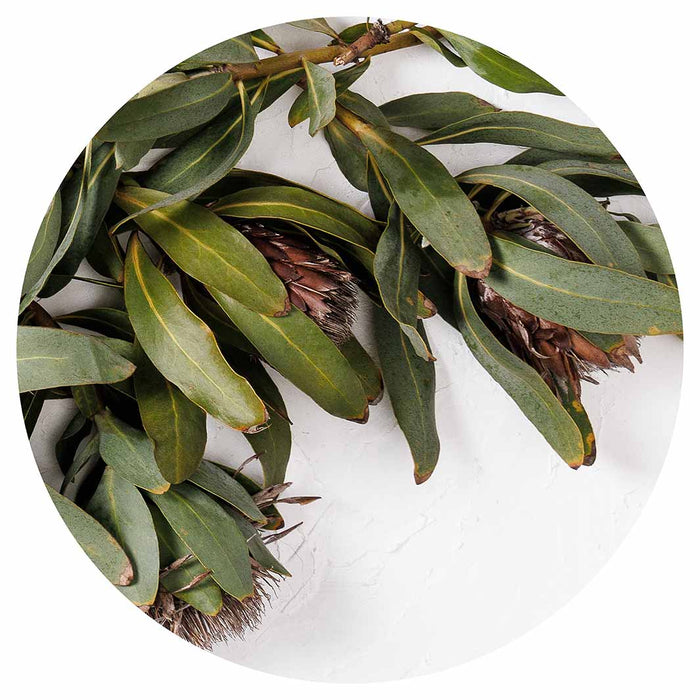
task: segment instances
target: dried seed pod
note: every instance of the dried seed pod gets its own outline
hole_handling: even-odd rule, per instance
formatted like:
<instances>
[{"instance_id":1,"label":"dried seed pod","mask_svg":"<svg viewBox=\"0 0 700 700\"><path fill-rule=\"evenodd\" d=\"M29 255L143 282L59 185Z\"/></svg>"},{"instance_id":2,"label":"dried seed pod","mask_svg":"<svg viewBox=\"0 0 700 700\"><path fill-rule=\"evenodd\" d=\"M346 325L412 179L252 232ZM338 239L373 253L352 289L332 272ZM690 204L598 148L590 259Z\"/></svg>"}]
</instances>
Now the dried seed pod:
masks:
<instances>
[{"instance_id":1,"label":"dried seed pod","mask_svg":"<svg viewBox=\"0 0 700 700\"><path fill-rule=\"evenodd\" d=\"M258 222L243 222L237 226L265 257L274 271L286 286L292 304L309 316L337 345L349 340L358 305L357 288L354 283L352 274L325 253L309 239L301 235L275 231Z\"/></svg>"}]
</instances>

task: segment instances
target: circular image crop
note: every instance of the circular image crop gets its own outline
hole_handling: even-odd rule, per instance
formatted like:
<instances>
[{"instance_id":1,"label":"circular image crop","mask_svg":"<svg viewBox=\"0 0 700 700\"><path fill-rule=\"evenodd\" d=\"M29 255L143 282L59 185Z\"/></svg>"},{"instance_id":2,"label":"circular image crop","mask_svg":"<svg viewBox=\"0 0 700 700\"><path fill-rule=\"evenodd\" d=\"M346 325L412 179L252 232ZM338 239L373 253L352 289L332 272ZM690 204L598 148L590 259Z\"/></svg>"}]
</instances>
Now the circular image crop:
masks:
<instances>
[{"instance_id":1,"label":"circular image crop","mask_svg":"<svg viewBox=\"0 0 700 700\"><path fill-rule=\"evenodd\" d=\"M553 613L594 576L624 538L647 499L666 455L679 397L682 350L681 311L672 260L641 185L609 139L553 85L512 58L461 34L413 22L318 18L250 31L176 63L139 92L100 127L61 181L36 237L22 287L17 344L20 398L31 445L55 507L88 556L129 603L195 646L249 667L301 679L353 682L400 679L461 664L510 641Z\"/></svg>"}]
</instances>

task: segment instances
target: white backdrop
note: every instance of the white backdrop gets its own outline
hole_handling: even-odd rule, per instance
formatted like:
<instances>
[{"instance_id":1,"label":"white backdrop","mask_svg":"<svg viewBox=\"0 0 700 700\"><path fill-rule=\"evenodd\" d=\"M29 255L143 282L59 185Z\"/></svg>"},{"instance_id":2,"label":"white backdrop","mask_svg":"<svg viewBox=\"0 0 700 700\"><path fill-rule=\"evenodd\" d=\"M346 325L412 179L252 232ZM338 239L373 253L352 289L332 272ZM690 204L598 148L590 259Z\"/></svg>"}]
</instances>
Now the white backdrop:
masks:
<instances>
[{"instance_id":1,"label":"white backdrop","mask_svg":"<svg viewBox=\"0 0 700 700\"><path fill-rule=\"evenodd\" d=\"M512 402L471 357L457 333L437 319L426 324L437 359L437 411L443 452L435 475L420 488L413 485L411 460L387 401L372 409L370 422L364 427L330 418L282 379L281 384L294 424L294 445L289 474L294 493L319 494L324 499L299 511L289 506L285 512L289 524L303 518L304 525L279 544L279 556L294 576L281 587L261 630L216 650L217 654L255 668L302 678L341 681L387 680L429 672L468 660L506 642L543 620L590 580L624 537L648 497L665 456L676 410L680 382L681 344L676 338L647 339L642 346L644 363L633 376L623 372L602 377L602 387L585 387L584 399L598 436L599 457L594 467L572 472L558 460ZM506 109L520 108L582 123L591 123L567 99L541 95L514 96L452 66L425 47L380 57L353 88L378 103L415 91L468 90ZM366 210L363 194L353 189L337 170L323 137L309 138L305 124L289 130L285 114L295 95L289 94L259 117L255 140L240 166L271 171L310 185ZM475 146L442 146L432 149L453 172L507 158L519 149ZM249 455L246 442L239 436L212 422L210 455L236 463ZM44 415L33 445L41 466L50 471L52 462L46 447L47 432L59 427L67 408L56 401ZM76 284L45 304L55 314L98 299L94 289ZM270 30L287 47L324 39L289 27ZM651 220L651 212L630 197L615 205ZM357 330L361 340L369 342L363 317Z\"/></svg>"}]
</instances>

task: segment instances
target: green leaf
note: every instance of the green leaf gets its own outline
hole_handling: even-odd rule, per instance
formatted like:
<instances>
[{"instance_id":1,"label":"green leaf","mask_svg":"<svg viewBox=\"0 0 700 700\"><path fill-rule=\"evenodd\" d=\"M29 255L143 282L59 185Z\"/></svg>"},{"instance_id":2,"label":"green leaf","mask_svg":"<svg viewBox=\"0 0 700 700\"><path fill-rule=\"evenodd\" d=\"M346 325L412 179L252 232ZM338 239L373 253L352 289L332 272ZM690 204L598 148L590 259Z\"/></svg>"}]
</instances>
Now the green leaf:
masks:
<instances>
[{"instance_id":1,"label":"green leaf","mask_svg":"<svg viewBox=\"0 0 700 700\"><path fill-rule=\"evenodd\" d=\"M281 47L278 44L271 36L261 29L257 29L250 33L251 38L254 46L271 52L272 53L282 53Z\"/></svg>"},{"instance_id":2,"label":"green leaf","mask_svg":"<svg viewBox=\"0 0 700 700\"><path fill-rule=\"evenodd\" d=\"M46 396L46 392L42 391L36 391L34 392L27 392L20 394L20 399L25 427L28 436L30 439L37 422L43 406Z\"/></svg>"},{"instance_id":3,"label":"green leaf","mask_svg":"<svg viewBox=\"0 0 700 700\"><path fill-rule=\"evenodd\" d=\"M583 465L591 465L595 462L597 449L595 434L588 415L583 405L578 397L570 381L566 378L561 377L552 372L550 374L552 381L557 388L557 397L566 411L576 424L581 435L584 449Z\"/></svg>"},{"instance_id":4,"label":"green leaf","mask_svg":"<svg viewBox=\"0 0 700 700\"><path fill-rule=\"evenodd\" d=\"M543 78L531 70L504 54L490 47L460 35L442 29L438 30L452 46L469 68L486 80L507 90L520 93L539 92L557 95L563 94Z\"/></svg>"},{"instance_id":5,"label":"green leaf","mask_svg":"<svg viewBox=\"0 0 700 700\"><path fill-rule=\"evenodd\" d=\"M63 496L69 486L74 483L81 471L96 464L99 457L99 433L93 433L88 439L79 446L70 462L67 466L59 491ZM88 478L97 472L93 472L88 477Z\"/></svg>"},{"instance_id":6,"label":"green leaf","mask_svg":"<svg viewBox=\"0 0 700 700\"><path fill-rule=\"evenodd\" d=\"M322 67L310 62L303 57L302 61L306 76L307 86L310 124L309 122L309 132L311 136L315 135L318 131L329 123L335 117L335 106L336 94L335 81L332 73Z\"/></svg>"},{"instance_id":7,"label":"green leaf","mask_svg":"<svg viewBox=\"0 0 700 700\"><path fill-rule=\"evenodd\" d=\"M242 82L237 82L239 100L234 99L230 105L208 125L160 161L152 171L147 174L142 183L145 188L171 193L177 193L184 190L200 192L214 184L231 170L245 153L253 137L255 120L264 97L267 82L263 82L250 101Z\"/></svg>"},{"instance_id":8,"label":"green leaf","mask_svg":"<svg viewBox=\"0 0 700 700\"><path fill-rule=\"evenodd\" d=\"M166 378L175 385L192 401L216 418L236 429L245 429L265 423L267 418L265 408L246 380L235 373L225 361L210 329L186 307L169 281L150 261L138 239L135 235L131 241L127 258L125 284L125 302L139 343L151 361Z\"/></svg>"},{"instance_id":9,"label":"green leaf","mask_svg":"<svg viewBox=\"0 0 700 700\"><path fill-rule=\"evenodd\" d=\"M92 423L78 410L72 417L66 426L61 436L56 443L54 450L57 462L61 471L65 474L72 462L80 444L90 433L92 429Z\"/></svg>"},{"instance_id":10,"label":"green leaf","mask_svg":"<svg viewBox=\"0 0 700 700\"><path fill-rule=\"evenodd\" d=\"M106 225L104 222L99 227L90 249L86 255L87 261L94 270L104 277L111 278L120 283L123 283L123 276L124 256L123 251L116 236L110 236Z\"/></svg>"},{"instance_id":11,"label":"green leaf","mask_svg":"<svg viewBox=\"0 0 700 700\"><path fill-rule=\"evenodd\" d=\"M79 310L55 317L56 322L93 331L98 333L127 341L133 341L133 329L127 313L119 309L107 307L98 307Z\"/></svg>"},{"instance_id":12,"label":"green leaf","mask_svg":"<svg viewBox=\"0 0 700 700\"><path fill-rule=\"evenodd\" d=\"M292 576L289 572L271 553L265 545L258 531L252 523L236 513L231 513L244 536L248 545L250 554L260 566L286 577Z\"/></svg>"},{"instance_id":13,"label":"green leaf","mask_svg":"<svg viewBox=\"0 0 700 700\"><path fill-rule=\"evenodd\" d=\"M414 27L407 33L414 35L423 43L439 53L455 67L463 68L467 65L459 56L454 53L444 44L437 39L430 33L423 28L418 27Z\"/></svg>"},{"instance_id":14,"label":"green leaf","mask_svg":"<svg viewBox=\"0 0 700 700\"><path fill-rule=\"evenodd\" d=\"M61 218L61 197L60 192L56 192L41 224L32 248L26 270L22 288L23 295L35 285L50 262L57 244L60 232Z\"/></svg>"},{"instance_id":15,"label":"green leaf","mask_svg":"<svg viewBox=\"0 0 700 700\"><path fill-rule=\"evenodd\" d=\"M248 518L254 521L264 523L266 518L260 511L251 497L242 485L238 483L235 479L214 463L204 460L193 474L189 476L189 481L206 491L228 503Z\"/></svg>"},{"instance_id":16,"label":"green leaf","mask_svg":"<svg viewBox=\"0 0 700 700\"><path fill-rule=\"evenodd\" d=\"M194 586L185 590L181 590L207 571L197 559L193 557L186 562L164 574L160 580L165 589L194 608L208 615L216 615L221 609L223 602L221 589L210 577L206 577ZM156 506L150 504L149 508L157 534L160 553L161 565L164 568L193 553L178 536Z\"/></svg>"},{"instance_id":17,"label":"green leaf","mask_svg":"<svg viewBox=\"0 0 700 700\"><path fill-rule=\"evenodd\" d=\"M641 259L643 268L650 273L670 275L674 274L673 264L661 229L655 225L650 225L629 221L617 221L618 224L628 237L637 251Z\"/></svg>"},{"instance_id":18,"label":"green leaf","mask_svg":"<svg viewBox=\"0 0 700 700\"><path fill-rule=\"evenodd\" d=\"M71 243L54 269L52 275L42 290L42 297L52 296L66 286L91 248L113 198L121 171L116 169L113 144L104 144L94 150L88 172L85 190L84 203L79 221Z\"/></svg>"},{"instance_id":19,"label":"green leaf","mask_svg":"<svg viewBox=\"0 0 700 700\"><path fill-rule=\"evenodd\" d=\"M375 160L368 151L367 162L367 177L368 193L372 210L375 216L378 220L386 222L388 220L390 208L394 200L390 189L381 173Z\"/></svg>"},{"instance_id":20,"label":"green leaf","mask_svg":"<svg viewBox=\"0 0 700 700\"><path fill-rule=\"evenodd\" d=\"M251 311L232 299L214 290L210 290L213 296L233 322L246 336L267 362L332 415L359 422L366 422L368 410L364 392L359 380L336 346L311 319L294 306L286 317L272 318Z\"/></svg>"},{"instance_id":21,"label":"green leaf","mask_svg":"<svg viewBox=\"0 0 700 700\"><path fill-rule=\"evenodd\" d=\"M357 246L372 247L380 235L380 229L376 222L366 217L352 207L318 193L296 187L284 186L265 186L245 189L220 199L210 210L221 216L251 219L278 219L313 228Z\"/></svg>"},{"instance_id":22,"label":"green leaf","mask_svg":"<svg viewBox=\"0 0 700 700\"><path fill-rule=\"evenodd\" d=\"M126 171L130 170L138 165L146 154L150 151L154 144L155 139L147 139L143 141L123 142L116 142L114 155L116 168L122 171Z\"/></svg>"},{"instance_id":23,"label":"green leaf","mask_svg":"<svg viewBox=\"0 0 700 700\"><path fill-rule=\"evenodd\" d=\"M179 483L187 479L198 469L202 459L207 441L206 422L206 414L201 408L189 400L178 388L164 377L142 351L138 361L138 368L134 376L134 383L139 410L144 429L154 445L154 456L160 472L166 480L172 483Z\"/></svg>"},{"instance_id":24,"label":"green leaf","mask_svg":"<svg viewBox=\"0 0 700 700\"><path fill-rule=\"evenodd\" d=\"M390 210L388 223L377 246L374 264L374 271L385 308L398 323L408 338L416 354L424 360L431 361L435 360L418 330L417 319L418 288L420 271L420 254L418 248L412 242L413 229L395 203Z\"/></svg>"},{"instance_id":25,"label":"green leaf","mask_svg":"<svg viewBox=\"0 0 700 700\"><path fill-rule=\"evenodd\" d=\"M289 22L290 25L296 27L310 31L324 34L335 39L339 39L339 36L335 30L334 31L325 18L316 18L312 19L298 21Z\"/></svg>"},{"instance_id":26,"label":"green leaf","mask_svg":"<svg viewBox=\"0 0 700 700\"><path fill-rule=\"evenodd\" d=\"M119 475L134 485L154 493L163 493L171 486L162 476L155 461L153 445L146 433L131 426L118 418L108 411L104 411L95 415L95 423L99 431L99 452L105 463L115 469Z\"/></svg>"},{"instance_id":27,"label":"green leaf","mask_svg":"<svg viewBox=\"0 0 700 700\"><path fill-rule=\"evenodd\" d=\"M224 41L210 47L190 57L176 66L177 70L192 70L214 65L243 63L257 61L258 57L253 45L251 34L244 34Z\"/></svg>"},{"instance_id":28,"label":"green leaf","mask_svg":"<svg viewBox=\"0 0 700 700\"><path fill-rule=\"evenodd\" d=\"M225 357L232 367L249 381L268 409L269 419L267 427L263 430L246 434L245 436L258 458L263 470L265 487L283 483L291 452L292 440L290 422L283 399L277 387L257 357L241 352L226 350Z\"/></svg>"},{"instance_id":29,"label":"green leaf","mask_svg":"<svg viewBox=\"0 0 700 700\"><path fill-rule=\"evenodd\" d=\"M374 331L383 376L397 421L407 440L414 462L414 477L417 484L421 484L430 477L438 461L440 446L435 419L435 368L433 363L424 361L416 355L407 338L393 318L379 308L374 308ZM417 327L429 349L421 321Z\"/></svg>"},{"instance_id":30,"label":"green leaf","mask_svg":"<svg viewBox=\"0 0 700 700\"><path fill-rule=\"evenodd\" d=\"M592 195L605 197L626 194L643 194L642 190L630 168L623 163L600 162L591 162L576 160L549 160L536 165L571 181Z\"/></svg>"},{"instance_id":31,"label":"green leaf","mask_svg":"<svg viewBox=\"0 0 700 700\"><path fill-rule=\"evenodd\" d=\"M618 154L615 148L600 130L594 127L587 127L527 112L513 111L492 111L467 118L445 126L421 138L416 142L423 145L489 143L524 146L551 150L556 152L584 156L614 157Z\"/></svg>"},{"instance_id":32,"label":"green leaf","mask_svg":"<svg viewBox=\"0 0 700 700\"><path fill-rule=\"evenodd\" d=\"M181 132L205 123L221 112L233 95L235 89L232 75L225 73L216 73L207 75L180 80L164 88L143 96L134 98L121 107L102 128L98 133L97 138L103 141L115 141L124 142L143 141Z\"/></svg>"},{"instance_id":33,"label":"green leaf","mask_svg":"<svg viewBox=\"0 0 700 700\"><path fill-rule=\"evenodd\" d=\"M56 266L69 248L75 235L84 207L85 194L87 187L88 173L91 169L93 142L91 141L85 150L84 163L74 197L71 197L71 207L66 207L63 201L63 192L61 192L62 201L61 214L62 222L66 220L66 228L50 260L37 279L24 294L21 300L18 313L22 313L40 292Z\"/></svg>"},{"instance_id":34,"label":"green leaf","mask_svg":"<svg viewBox=\"0 0 700 700\"><path fill-rule=\"evenodd\" d=\"M494 236L492 240L494 255L494 266L487 280L488 285L514 304L544 319L580 330L606 334L651 335L680 332L682 328L679 297L676 290L643 277L639 277L611 268L571 261L526 247L505 238Z\"/></svg>"},{"instance_id":35,"label":"green leaf","mask_svg":"<svg viewBox=\"0 0 700 700\"><path fill-rule=\"evenodd\" d=\"M240 601L253 593L253 584L247 544L234 519L215 501L199 489L189 484L185 483L174 486L165 494L149 496L165 517L175 532L193 553L206 569L211 570L211 576L222 589Z\"/></svg>"},{"instance_id":36,"label":"green leaf","mask_svg":"<svg viewBox=\"0 0 700 700\"><path fill-rule=\"evenodd\" d=\"M444 92L440 93L423 93L410 95L396 99L381 105L381 110L392 126L412 127L430 130L439 129L478 115L495 112L497 108L484 100L468 93L462 92Z\"/></svg>"},{"instance_id":37,"label":"green leaf","mask_svg":"<svg viewBox=\"0 0 700 700\"><path fill-rule=\"evenodd\" d=\"M159 583L159 555L158 542L149 510L138 489L129 482L118 475L111 467L107 466L98 486L87 507L87 511L110 532L122 547L132 563L134 570L134 578L130 584L119 589L136 606L150 605L155 601Z\"/></svg>"},{"instance_id":38,"label":"green leaf","mask_svg":"<svg viewBox=\"0 0 700 700\"><path fill-rule=\"evenodd\" d=\"M483 277L488 273L491 258L487 238L478 215L473 206L444 166L431 154L404 137L383 128L355 121L350 126L370 151L400 208L415 227L452 266L462 273L470 276Z\"/></svg>"},{"instance_id":39,"label":"green leaf","mask_svg":"<svg viewBox=\"0 0 700 700\"><path fill-rule=\"evenodd\" d=\"M81 547L96 566L111 583L118 586L127 586L133 579L134 573L131 563L123 549L112 535L92 517L74 503L51 488L46 486L56 508L70 531Z\"/></svg>"},{"instance_id":40,"label":"green leaf","mask_svg":"<svg viewBox=\"0 0 700 700\"><path fill-rule=\"evenodd\" d=\"M516 195L527 202L567 235L589 259L599 265L617 268L639 276L643 275L641 262L636 251L617 223L595 199L577 186L560 176L537 167L520 165L499 165L479 168L464 173L457 178L460 183L492 185Z\"/></svg>"},{"instance_id":41,"label":"green leaf","mask_svg":"<svg viewBox=\"0 0 700 700\"><path fill-rule=\"evenodd\" d=\"M380 370L373 360L355 337L351 336L348 340L339 346L340 351L353 369L358 377L365 391L365 395L370 405L374 405L379 403L383 395L384 389L383 379Z\"/></svg>"},{"instance_id":42,"label":"green leaf","mask_svg":"<svg viewBox=\"0 0 700 700\"><path fill-rule=\"evenodd\" d=\"M91 384L107 384L121 381L133 374L136 366L112 350L97 338L58 329L22 326L17 329L17 362L20 392L33 391L47 388Z\"/></svg>"},{"instance_id":43,"label":"green leaf","mask_svg":"<svg viewBox=\"0 0 700 700\"><path fill-rule=\"evenodd\" d=\"M466 279L456 276L455 305L458 324L465 341L477 360L495 380L505 390L563 460L573 467L581 466L584 459L584 446L582 436L577 425L536 371L504 347L493 335L477 314L472 302Z\"/></svg>"},{"instance_id":44,"label":"green leaf","mask_svg":"<svg viewBox=\"0 0 700 700\"><path fill-rule=\"evenodd\" d=\"M289 305L286 289L260 252L238 231L211 211L194 203L184 201L136 216L136 222L167 254L180 268L199 281L211 285L263 314L284 314ZM164 193L137 187L128 187L118 191L115 202L128 213L134 213L166 197Z\"/></svg>"},{"instance_id":45,"label":"green leaf","mask_svg":"<svg viewBox=\"0 0 700 700\"><path fill-rule=\"evenodd\" d=\"M390 125L380 108L370 101L358 93L348 90L347 90L337 97L338 104L370 124L388 129Z\"/></svg>"},{"instance_id":46,"label":"green leaf","mask_svg":"<svg viewBox=\"0 0 700 700\"><path fill-rule=\"evenodd\" d=\"M351 85L359 79L369 67L371 63L371 58L360 63L353 65L348 68L333 73L335 85L336 98L343 94ZM309 107L309 96L308 91L304 90L297 96L288 113L288 122L291 128L310 118Z\"/></svg>"},{"instance_id":47,"label":"green leaf","mask_svg":"<svg viewBox=\"0 0 700 700\"><path fill-rule=\"evenodd\" d=\"M345 177L354 187L362 191L368 191L367 176L367 149L339 120L333 119L325 128L323 133L338 166Z\"/></svg>"}]
</instances>

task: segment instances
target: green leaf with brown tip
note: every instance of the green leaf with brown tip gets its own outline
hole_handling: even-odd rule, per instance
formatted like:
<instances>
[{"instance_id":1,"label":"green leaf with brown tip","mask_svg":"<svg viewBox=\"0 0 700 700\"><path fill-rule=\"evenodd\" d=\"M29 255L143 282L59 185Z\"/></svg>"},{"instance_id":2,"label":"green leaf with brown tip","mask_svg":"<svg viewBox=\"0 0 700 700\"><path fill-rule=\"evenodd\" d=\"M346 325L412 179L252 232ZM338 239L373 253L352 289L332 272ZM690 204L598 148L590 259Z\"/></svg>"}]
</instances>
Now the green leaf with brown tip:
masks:
<instances>
[{"instance_id":1,"label":"green leaf with brown tip","mask_svg":"<svg viewBox=\"0 0 700 700\"><path fill-rule=\"evenodd\" d=\"M461 35L441 29L439 31L452 46L469 68L486 80L507 90L519 93L539 92L557 95L562 95L560 91L536 73L508 56L492 48Z\"/></svg>"},{"instance_id":2,"label":"green leaf with brown tip","mask_svg":"<svg viewBox=\"0 0 700 700\"><path fill-rule=\"evenodd\" d=\"M125 142L142 141L185 131L208 121L217 115L226 105L234 94L235 87L232 75L225 73L215 73L198 77L180 79L165 87L140 97L132 99L119 109L98 132L97 138L103 141L120 141Z\"/></svg>"},{"instance_id":3,"label":"green leaf with brown tip","mask_svg":"<svg viewBox=\"0 0 700 700\"><path fill-rule=\"evenodd\" d=\"M286 289L260 252L239 231L206 208L186 200L136 216L136 222L168 255L182 269L194 278L216 288L259 312L272 315L285 313L289 304ZM134 213L165 198L168 194L137 187L128 187L118 191L114 201L126 212Z\"/></svg>"},{"instance_id":4,"label":"green leaf with brown tip","mask_svg":"<svg viewBox=\"0 0 700 700\"><path fill-rule=\"evenodd\" d=\"M335 115L336 88L333 74L324 68L308 61L304 57L302 61L306 77L308 97L309 121L309 133L313 136L333 119Z\"/></svg>"},{"instance_id":5,"label":"green leaf with brown tip","mask_svg":"<svg viewBox=\"0 0 700 700\"><path fill-rule=\"evenodd\" d=\"M397 421L407 440L414 462L414 478L418 485L428 479L436 467L440 450L440 444L435 419L435 368L433 363L426 362L416 355L407 337L395 320L381 308L373 308L373 317L375 337L383 377ZM429 347L422 325L419 321L417 328L429 350Z\"/></svg>"},{"instance_id":6,"label":"green leaf with brown tip","mask_svg":"<svg viewBox=\"0 0 700 700\"><path fill-rule=\"evenodd\" d=\"M240 601L254 592L253 584L247 544L235 521L227 511L212 498L199 489L187 483L183 483L172 487L170 491L160 495L149 495L173 529L204 567L209 570L214 581L225 591Z\"/></svg>"},{"instance_id":7,"label":"green leaf with brown tip","mask_svg":"<svg viewBox=\"0 0 700 700\"><path fill-rule=\"evenodd\" d=\"M417 327L418 317L418 288L421 262L419 249L414 245L412 238L415 231L395 203L391 207L388 223L377 246L374 263L374 273L385 308L399 324L417 355L427 362L435 359L430 352Z\"/></svg>"},{"instance_id":8,"label":"green leaf with brown tip","mask_svg":"<svg viewBox=\"0 0 700 700\"><path fill-rule=\"evenodd\" d=\"M535 370L508 350L499 342L480 318L473 305L466 280L460 276L456 276L455 287L455 309L458 325L465 341L479 363L509 395L557 453L572 467L580 466L584 459L584 446L581 433L576 423Z\"/></svg>"},{"instance_id":9,"label":"green leaf with brown tip","mask_svg":"<svg viewBox=\"0 0 700 700\"><path fill-rule=\"evenodd\" d=\"M211 330L186 307L170 282L152 263L137 238L133 236L127 257L125 281L125 301L139 344L164 377L174 384L192 401L211 415L239 431L266 423L267 416L263 403L255 394L247 381L234 372L224 359Z\"/></svg>"},{"instance_id":10,"label":"green leaf with brown tip","mask_svg":"<svg viewBox=\"0 0 700 700\"><path fill-rule=\"evenodd\" d=\"M48 486L46 486L56 508L73 536L84 551L106 578L113 584L117 586L126 586L133 580L134 572L130 561L123 549L116 540L100 523L70 500Z\"/></svg>"},{"instance_id":11,"label":"green leaf with brown tip","mask_svg":"<svg viewBox=\"0 0 700 700\"><path fill-rule=\"evenodd\" d=\"M215 299L237 327L242 331L267 362L332 415L359 422L366 421L368 409L364 391L355 373L335 345L311 319L294 306L286 317L273 318L252 312L234 300L215 290L210 290Z\"/></svg>"},{"instance_id":12,"label":"green leaf with brown tip","mask_svg":"<svg viewBox=\"0 0 700 700\"><path fill-rule=\"evenodd\" d=\"M206 424L206 413L183 394L179 388L165 378L150 361L144 352L140 351L138 361L138 368L134 376L134 385L141 419L145 430L154 445L154 456L160 472L166 480L172 483L180 483L190 477L199 467L204 454L207 439Z\"/></svg>"},{"instance_id":13,"label":"green leaf with brown tip","mask_svg":"<svg viewBox=\"0 0 700 700\"><path fill-rule=\"evenodd\" d=\"M638 255L633 245L617 223L595 199L576 185L554 173L537 167L521 165L484 166L459 175L458 182L494 186L516 195L527 202L567 235L590 260L601 266L613 267L639 276L643 276L643 269Z\"/></svg>"},{"instance_id":14,"label":"green leaf with brown tip","mask_svg":"<svg viewBox=\"0 0 700 700\"><path fill-rule=\"evenodd\" d=\"M415 227L454 268L468 276L483 277L488 273L491 260L489 244L480 219L472 204L443 165L429 152L402 136L380 127L375 127L357 120L345 125L352 129L369 150L401 210Z\"/></svg>"},{"instance_id":15,"label":"green leaf with brown tip","mask_svg":"<svg viewBox=\"0 0 700 700\"><path fill-rule=\"evenodd\" d=\"M612 268L572 261L523 246L509 239L493 235L494 266L485 283L514 304L541 318L580 330L606 334L652 335L681 332L682 326L679 297L677 290L644 277L640 277Z\"/></svg>"},{"instance_id":16,"label":"green leaf with brown tip","mask_svg":"<svg viewBox=\"0 0 700 700\"><path fill-rule=\"evenodd\" d=\"M52 328L20 326L17 335L17 365L20 392L33 391L56 387L96 384L109 384L126 380L135 370L135 366L125 358L115 352L99 339L95 337Z\"/></svg>"},{"instance_id":17,"label":"green leaf with brown tip","mask_svg":"<svg viewBox=\"0 0 700 700\"><path fill-rule=\"evenodd\" d=\"M599 129L575 124L527 112L513 111L494 111L476 115L445 126L418 140L421 145L489 143L524 146L583 156L612 157L617 155L616 149Z\"/></svg>"},{"instance_id":18,"label":"green leaf with brown tip","mask_svg":"<svg viewBox=\"0 0 700 700\"><path fill-rule=\"evenodd\" d=\"M429 130L439 129L475 116L496 111L496 107L485 101L471 94L463 92L443 92L439 93L424 93L408 95L383 104L379 107L392 126L411 127Z\"/></svg>"},{"instance_id":19,"label":"green leaf with brown tip","mask_svg":"<svg viewBox=\"0 0 700 700\"><path fill-rule=\"evenodd\" d=\"M154 457L153 444L144 431L132 427L107 410L94 415L95 423L99 432L99 449L100 455L106 464L114 468L119 475L134 485L154 493L166 492L170 486L169 482L161 475Z\"/></svg>"},{"instance_id":20,"label":"green leaf with brown tip","mask_svg":"<svg viewBox=\"0 0 700 700\"><path fill-rule=\"evenodd\" d=\"M136 487L118 475L114 469L107 466L94 494L88 503L87 511L110 532L122 547L132 563L135 576L129 585L120 587L120 591L137 606L150 605L155 601L159 583L159 555L158 542L150 512L146 503Z\"/></svg>"}]
</instances>

